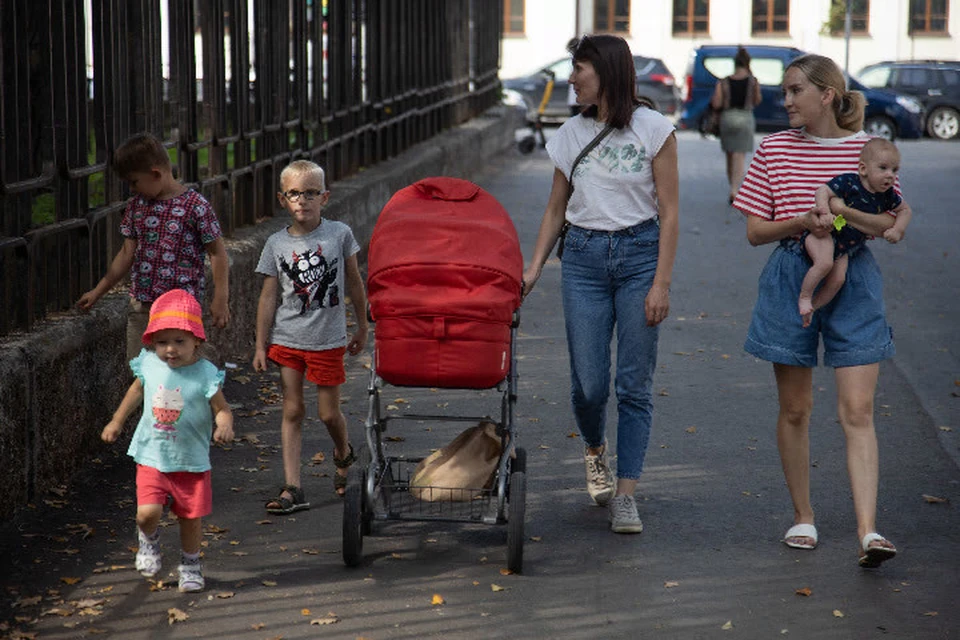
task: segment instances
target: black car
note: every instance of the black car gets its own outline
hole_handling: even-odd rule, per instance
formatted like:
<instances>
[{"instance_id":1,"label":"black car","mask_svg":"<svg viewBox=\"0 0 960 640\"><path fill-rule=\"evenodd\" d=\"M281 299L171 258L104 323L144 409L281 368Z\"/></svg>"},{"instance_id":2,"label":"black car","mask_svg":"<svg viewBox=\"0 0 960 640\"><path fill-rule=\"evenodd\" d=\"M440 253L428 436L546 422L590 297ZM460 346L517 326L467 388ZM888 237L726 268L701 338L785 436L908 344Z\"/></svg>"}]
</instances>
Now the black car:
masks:
<instances>
[{"instance_id":1,"label":"black car","mask_svg":"<svg viewBox=\"0 0 960 640\"><path fill-rule=\"evenodd\" d=\"M915 96L923 103L927 114L926 127L927 133L932 137L946 140L956 138L960 135L960 61L947 61L922 60L918 61L887 61L866 66L858 74L859 80L868 87L889 89Z\"/></svg>"},{"instance_id":2,"label":"black car","mask_svg":"<svg viewBox=\"0 0 960 640\"><path fill-rule=\"evenodd\" d=\"M542 119L545 122L563 123L570 115L571 111L568 101L569 80L572 70L571 58L566 57L543 67L528 75L516 78L502 80L503 89L517 92L522 98L530 120L535 120L535 115L543 97L548 75L552 73L555 79L554 87ZM648 99L663 114L671 116L677 113L681 102L680 93L673 75L661 59L633 55L637 80L637 93L639 97Z\"/></svg>"}]
</instances>

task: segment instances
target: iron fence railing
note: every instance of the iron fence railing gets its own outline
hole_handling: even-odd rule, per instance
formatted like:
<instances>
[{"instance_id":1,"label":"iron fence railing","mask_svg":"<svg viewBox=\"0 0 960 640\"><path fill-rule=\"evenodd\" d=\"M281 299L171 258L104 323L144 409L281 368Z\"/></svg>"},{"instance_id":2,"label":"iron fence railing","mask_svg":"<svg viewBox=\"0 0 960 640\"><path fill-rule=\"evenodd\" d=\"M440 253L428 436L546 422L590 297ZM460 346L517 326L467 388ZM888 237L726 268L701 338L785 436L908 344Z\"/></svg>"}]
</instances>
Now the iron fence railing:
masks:
<instances>
[{"instance_id":1,"label":"iron fence railing","mask_svg":"<svg viewBox=\"0 0 960 640\"><path fill-rule=\"evenodd\" d=\"M278 171L292 159L307 157L322 163L331 182L386 159L482 112L499 100L498 68L502 2L483 0L84 0L70 1L0 0L0 329L0 336L31 329L33 323L70 306L102 276L122 241L118 228L128 191L110 168L111 151L132 133L150 130L165 142L180 178L210 199L227 234L273 212Z\"/></svg>"}]
</instances>

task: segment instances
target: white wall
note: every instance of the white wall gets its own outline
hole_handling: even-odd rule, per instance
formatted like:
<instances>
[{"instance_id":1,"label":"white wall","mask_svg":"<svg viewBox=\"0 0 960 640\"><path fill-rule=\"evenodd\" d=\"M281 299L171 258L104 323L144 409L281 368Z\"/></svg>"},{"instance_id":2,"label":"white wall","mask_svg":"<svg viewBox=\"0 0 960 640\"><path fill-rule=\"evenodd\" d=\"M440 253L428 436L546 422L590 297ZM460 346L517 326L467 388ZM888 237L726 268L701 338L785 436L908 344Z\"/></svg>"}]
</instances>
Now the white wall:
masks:
<instances>
[{"instance_id":1,"label":"white wall","mask_svg":"<svg viewBox=\"0 0 960 640\"><path fill-rule=\"evenodd\" d=\"M790 0L790 33L783 37L751 37L751 0L711 0L710 5L710 34L695 38L674 38L672 34L672 0L631 0L631 32L626 39L634 53L662 58L681 83L691 50L702 44L764 44L790 46L830 56L842 67L846 58L844 38L820 34L828 15L831 0ZM909 37L907 33L908 0L870 0L869 34L851 37L849 68L854 73L865 65L882 60L901 59L960 59L960 0L949 0L949 36ZM565 55L564 45L577 31L576 6L581 6L580 33L592 31L592 0L526 0L526 34L522 37L505 37L502 46L501 77L506 78L523 74Z\"/></svg>"}]
</instances>

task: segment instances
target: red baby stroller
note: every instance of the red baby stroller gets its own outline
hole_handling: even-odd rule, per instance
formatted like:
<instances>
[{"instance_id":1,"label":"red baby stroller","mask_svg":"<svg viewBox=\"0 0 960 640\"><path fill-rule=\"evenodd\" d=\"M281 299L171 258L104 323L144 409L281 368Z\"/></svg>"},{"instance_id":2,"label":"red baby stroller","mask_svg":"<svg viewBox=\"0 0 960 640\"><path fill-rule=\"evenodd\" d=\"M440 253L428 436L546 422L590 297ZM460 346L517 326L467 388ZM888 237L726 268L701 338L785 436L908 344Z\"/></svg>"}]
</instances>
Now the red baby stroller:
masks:
<instances>
[{"instance_id":1,"label":"red baby stroller","mask_svg":"<svg viewBox=\"0 0 960 640\"><path fill-rule=\"evenodd\" d=\"M369 410L365 426L366 449L350 472L345 496L343 526L343 559L349 567L361 562L363 536L370 534L373 520L441 521L507 524L508 568L518 573L522 567L526 482L526 451L517 446L513 410L517 395L516 341L521 295L522 258L516 231L506 211L493 197L473 183L458 178L427 178L396 192L380 213L370 243L368 257L368 293L371 319L375 324L375 358L368 387ZM484 487L411 487L413 470L424 458L386 452L400 437L382 438L392 421L494 422L501 452L491 479ZM381 413L380 397L383 384L433 389L497 389L500 393L500 418ZM431 501L420 499L423 490L457 492L456 499Z\"/></svg>"}]
</instances>

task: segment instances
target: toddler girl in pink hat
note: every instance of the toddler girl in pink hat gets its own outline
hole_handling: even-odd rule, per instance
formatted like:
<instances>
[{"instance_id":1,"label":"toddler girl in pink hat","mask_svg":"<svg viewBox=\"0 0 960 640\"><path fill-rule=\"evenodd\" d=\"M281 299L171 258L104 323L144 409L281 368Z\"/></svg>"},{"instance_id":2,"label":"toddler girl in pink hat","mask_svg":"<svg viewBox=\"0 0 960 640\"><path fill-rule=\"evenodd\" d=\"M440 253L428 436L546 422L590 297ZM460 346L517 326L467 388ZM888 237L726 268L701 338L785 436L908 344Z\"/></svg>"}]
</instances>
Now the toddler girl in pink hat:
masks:
<instances>
[{"instance_id":1,"label":"toddler girl in pink hat","mask_svg":"<svg viewBox=\"0 0 960 640\"><path fill-rule=\"evenodd\" d=\"M154 577L161 571L159 525L164 505L171 499L171 512L178 516L182 549L179 572L179 591L200 592L205 586L199 555L202 535L201 519L212 512L212 494L209 453L211 437L218 443L227 443L233 440L233 417L222 391L224 372L198 354L200 346L205 339L201 308L196 299L184 290L174 289L158 297L151 307L148 326L142 337L145 348L130 363L135 379L111 420L102 431L101 438L108 443L116 441L127 418L142 403L143 411L127 452L137 463L137 516L139 547L136 557L136 568L145 577Z\"/></svg>"}]
</instances>

